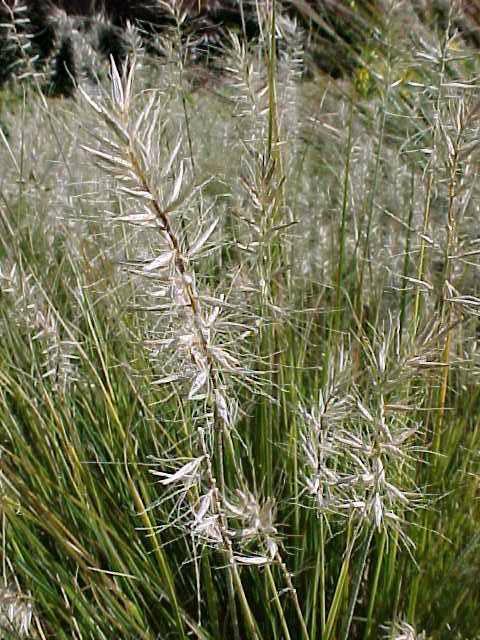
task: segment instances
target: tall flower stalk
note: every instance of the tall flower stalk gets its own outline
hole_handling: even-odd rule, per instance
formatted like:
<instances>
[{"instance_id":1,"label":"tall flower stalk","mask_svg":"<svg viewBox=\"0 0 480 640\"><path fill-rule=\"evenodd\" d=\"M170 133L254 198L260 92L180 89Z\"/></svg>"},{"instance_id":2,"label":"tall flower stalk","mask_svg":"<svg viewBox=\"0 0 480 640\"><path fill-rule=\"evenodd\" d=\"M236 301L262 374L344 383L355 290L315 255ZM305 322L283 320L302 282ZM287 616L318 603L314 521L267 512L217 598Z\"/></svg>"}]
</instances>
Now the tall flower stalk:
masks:
<instances>
[{"instance_id":1,"label":"tall flower stalk","mask_svg":"<svg viewBox=\"0 0 480 640\"><path fill-rule=\"evenodd\" d=\"M182 141L177 140L166 160L161 159L156 133L167 136L160 123L162 112L161 98L154 93L134 120L134 62L122 78L112 62L112 94L108 107L95 101L83 90L83 97L107 126L110 136L94 132L98 147L84 147L102 168L115 178L118 189L141 205L143 211L115 217L117 221L153 228L158 234L160 247L154 258L131 264L134 270L161 285L156 291L156 299L166 297L170 303L149 308L163 312L169 330L168 336L149 341L161 349L169 349L181 365L177 371L169 372L155 382L160 385L175 384L185 387L186 397L196 405L197 435L192 434L199 455L171 472L155 471L164 487L173 488L177 505L180 495L193 521L188 522L190 531L199 539L222 550L227 560L230 604L236 637L240 637L239 624L236 618L235 593L242 609L244 621L252 638L259 637L255 621L244 591L239 565L262 566L273 562L279 566L288 584L306 638L306 629L294 587L277 545L271 537L274 530L273 523L263 526L260 519L255 526L256 552L237 552L234 547L251 549L252 529L247 527L232 537L231 522L251 518L248 513L257 503L250 492L232 436L236 410L229 379L237 379L245 386L259 384L257 373L242 364L234 349L239 349L238 343L253 330L225 313L233 311L227 297L199 291L195 262L212 250L211 240L219 223L218 217L209 221L192 240L186 238L187 227L176 220L195 194L201 191L202 185L186 185L187 175L181 155ZM234 463L236 471L236 490L227 487L224 461ZM228 496L236 491L244 503L243 508L235 508ZM172 188L166 187L172 171L177 173Z\"/></svg>"}]
</instances>

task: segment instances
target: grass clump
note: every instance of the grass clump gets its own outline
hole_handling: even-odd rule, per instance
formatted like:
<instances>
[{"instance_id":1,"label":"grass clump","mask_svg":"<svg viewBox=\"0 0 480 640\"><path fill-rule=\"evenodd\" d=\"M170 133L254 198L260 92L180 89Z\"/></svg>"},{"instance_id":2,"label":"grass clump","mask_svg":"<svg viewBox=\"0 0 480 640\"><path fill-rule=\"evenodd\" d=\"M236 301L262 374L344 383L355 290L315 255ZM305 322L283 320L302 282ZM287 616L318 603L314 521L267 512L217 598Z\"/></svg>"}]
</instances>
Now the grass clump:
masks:
<instances>
[{"instance_id":1,"label":"grass clump","mask_svg":"<svg viewBox=\"0 0 480 640\"><path fill-rule=\"evenodd\" d=\"M77 73L79 93L75 101L47 100L36 86L2 114L7 128L22 134L2 138L0 282L2 558L0 625L13 637L106 638L294 639L475 638L478 630L478 385L477 184L475 175L478 128L476 57L459 31L454 5L436 31L406 3L388 3L379 30L362 60L371 84L366 92L357 77L335 81L321 73L304 77L307 30L276 6L259 5L260 37L248 45L233 33L212 70L188 65L178 27L154 43L166 55L160 65L140 49L119 68L113 59L108 83Z\"/></svg>"}]
</instances>

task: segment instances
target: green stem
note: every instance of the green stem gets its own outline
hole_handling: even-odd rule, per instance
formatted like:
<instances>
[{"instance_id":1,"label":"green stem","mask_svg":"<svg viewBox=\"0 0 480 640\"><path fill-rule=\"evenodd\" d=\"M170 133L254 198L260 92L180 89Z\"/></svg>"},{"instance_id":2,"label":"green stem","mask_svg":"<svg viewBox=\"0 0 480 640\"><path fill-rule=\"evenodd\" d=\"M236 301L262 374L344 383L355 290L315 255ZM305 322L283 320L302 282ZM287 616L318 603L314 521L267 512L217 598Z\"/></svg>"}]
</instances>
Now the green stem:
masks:
<instances>
[{"instance_id":1,"label":"green stem","mask_svg":"<svg viewBox=\"0 0 480 640\"><path fill-rule=\"evenodd\" d=\"M371 630L373 622L373 613L378 589L379 579L382 567L387 536L385 531L383 530L380 541L380 546L378 551L374 577L372 587L369 598L369 603L367 615L367 621L364 636L364 640L368 640Z\"/></svg>"},{"instance_id":2,"label":"green stem","mask_svg":"<svg viewBox=\"0 0 480 640\"><path fill-rule=\"evenodd\" d=\"M358 565L356 568L355 582L351 593L347 617L345 619L341 636L341 640L348 640L354 612L363 575L374 532L374 526L371 526L368 534L366 537L363 545L361 557Z\"/></svg>"},{"instance_id":3,"label":"green stem","mask_svg":"<svg viewBox=\"0 0 480 640\"><path fill-rule=\"evenodd\" d=\"M400 307L400 327L399 331L400 335L400 340L402 340L405 321L407 298L407 278L409 270L412 228L413 215L414 211L415 176L414 168L412 165L411 175L410 206L408 216L406 242L403 269L402 287Z\"/></svg>"},{"instance_id":4,"label":"green stem","mask_svg":"<svg viewBox=\"0 0 480 640\"><path fill-rule=\"evenodd\" d=\"M342 207L341 220L339 234L339 251L335 303L335 308L333 328L338 330L340 328L341 310L341 293L343 285L345 254L346 228L346 220L348 208L349 187L350 177L350 167L352 152L353 111L353 96L350 101L350 107L346 156L344 173Z\"/></svg>"},{"instance_id":5,"label":"green stem","mask_svg":"<svg viewBox=\"0 0 480 640\"><path fill-rule=\"evenodd\" d=\"M318 598L320 595L320 637L323 638L325 633L326 615L325 586L325 546L324 519L322 514L320 517L319 533L320 541L316 561L315 575L313 588L311 629L310 634L311 638L317 638L317 617Z\"/></svg>"},{"instance_id":6,"label":"green stem","mask_svg":"<svg viewBox=\"0 0 480 640\"><path fill-rule=\"evenodd\" d=\"M336 625L348 579L351 557L356 537L352 530L352 524L350 520L348 527L347 544L345 554L337 581L335 591L329 611L325 626L325 631L321 640L331 640L334 636L334 632Z\"/></svg>"},{"instance_id":7,"label":"green stem","mask_svg":"<svg viewBox=\"0 0 480 640\"><path fill-rule=\"evenodd\" d=\"M284 611L280 601L277 588L274 581L271 569L268 564L266 568L266 573L271 590L272 590L274 602L278 613L283 630L284 634L286 640L291 640L291 638L288 627L285 617Z\"/></svg>"}]
</instances>

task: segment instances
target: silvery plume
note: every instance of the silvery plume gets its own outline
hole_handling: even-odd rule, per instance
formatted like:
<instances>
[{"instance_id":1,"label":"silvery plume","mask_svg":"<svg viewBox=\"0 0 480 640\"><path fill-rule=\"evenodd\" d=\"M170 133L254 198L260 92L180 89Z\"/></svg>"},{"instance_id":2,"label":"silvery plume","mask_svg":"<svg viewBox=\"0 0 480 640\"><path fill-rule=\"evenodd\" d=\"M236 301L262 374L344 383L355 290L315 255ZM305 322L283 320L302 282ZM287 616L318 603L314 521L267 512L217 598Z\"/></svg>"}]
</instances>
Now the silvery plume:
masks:
<instances>
[{"instance_id":1,"label":"silvery plume","mask_svg":"<svg viewBox=\"0 0 480 640\"><path fill-rule=\"evenodd\" d=\"M77 380L77 351L78 343L74 340L72 334L65 338L57 315L54 309L49 306L45 293L40 284L34 277L32 273L27 272L16 262L12 260L5 260L0 266L0 293L5 294L9 300L9 313L18 325L25 328L30 334L33 343L39 344L42 353L41 362L41 378L50 380L53 389L65 394Z\"/></svg>"},{"instance_id":2,"label":"silvery plume","mask_svg":"<svg viewBox=\"0 0 480 640\"><path fill-rule=\"evenodd\" d=\"M178 529L183 535L187 534L196 538L199 542L216 546L222 542L222 532L220 524L219 496L215 486L212 486L206 454L188 459L176 460L154 460L154 466L159 468L152 468L149 473L158 478L158 482L164 489L163 494L148 509L155 508L165 503L171 505L167 522L158 529L164 529L172 527ZM163 470L172 467L169 471Z\"/></svg>"},{"instance_id":3,"label":"silvery plume","mask_svg":"<svg viewBox=\"0 0 480 640\"><path fill-rule=\"evenodd\" d=\"M277 537L278 533L275 524L276 510L275 501L271 497L264 500L257 499L250 491L237 490L235 495L230 500L224 499L227 517L241 524L241 529L234 526L230 528L231 536L243 553L235 556L237 561L244 564L261 565L277 559L278 549Z\"/></svg>"},{"instance_id":4,"label":"silvery plume","mask_svg":"<svg viewBox=\"0 0 480 640\"><path fill-rule=\"evenodd\" d=\"M11 637L7 634L12 634L12 637L25 637L29 635L32 626L33 610L33 606L29 598L24 596L11 586L4 586L0 588L0 632L4 632L8 635L1 637Z\"/></svg>"},{"instance_id":5,"label":"silvery plume","mask_svg":"<svg viewBox=\"0 0 480 640\"><path fill-rule=\"evenodd\" d=\"M401 534L401 524L404 519L404 513L418 504L420 496L415 487L408 485L406 472L410 465L414 464L418 456L415 438L419 428L418 424L410 422L393 411L381 391L371 395L371 406L366 406L365 399L353 385L347 390L333 384L334 377L330 376L325 388L319 391L317 402L308 409L302 407L303 426L301 436L301 450L305 465L303 494L311 496L319 512L350 517L369 523L378 530L396 530ZM385 354L381 349L378 354L378 368L384 368Z\"/></svg>"},{"instance_id":6,"label":"silvery plume","mask_svg":"<svg viewBox=\"0 0 480 640\"><path fill-rule=\"evenodd\" d=\"M242 343L250 335L254 322L230 302L230 291L221 291L206 285L199 264L218 248L216 229L222 226L213 206L205 207L202 193L205 182L196 180L190 165L185 159L186 152L184 139L164 124L170 109L168 97L155 90L148 96L134 94L134 60L130 67L122 76L112 61L112 95L95 101L86 91L81 91L85 101L105 125L90 131L96 144L83 147L101 168L114 179L118 195L123 199L125 214L113 216L114 222L127 224L144 232L145 244L153 250L147 257L130 259L124 263L133 274L142 276L147 283L145 296L146 304L139 307L153 316L155 323L148 332L147 342L161 371L154 383L161 385L174 384L189 400L197 400L213 408L215 421L229 428L235 420L229 381L233 377L242 384L254 383L255 372L239 358L245 353Z\"/></svg>"},{"instance_id":7,"label":"silvery plume","mask_svg":"<svg viewBox=\"0 0 480 640\"><path fill-rule=\"evenodd\" d=\"M383 628L385 632L384 638L391 640L426 640L426 636L425 632L417 633L414 627L405 621L398 621L390 625L385 625Z\"/></svg>"}]
</instances>

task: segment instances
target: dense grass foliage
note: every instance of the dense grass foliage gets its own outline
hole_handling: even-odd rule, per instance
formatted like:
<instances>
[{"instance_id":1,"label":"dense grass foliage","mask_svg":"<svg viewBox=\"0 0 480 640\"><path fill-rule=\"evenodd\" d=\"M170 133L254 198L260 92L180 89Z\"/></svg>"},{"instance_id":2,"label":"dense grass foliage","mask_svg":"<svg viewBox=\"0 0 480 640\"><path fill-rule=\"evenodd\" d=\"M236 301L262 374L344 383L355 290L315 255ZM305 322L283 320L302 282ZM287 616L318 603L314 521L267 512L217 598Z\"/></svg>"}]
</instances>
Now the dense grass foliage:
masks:
<instances>
[{"instance_id":1,"label":"dense grass foliage","mask_svg":"<svg viewBox=\"0 0 480 640\"><path fill-rule=\"evenodd\" d=\"M250 640L444 639L473 640L479 637L479 430L478 139L479 135L478 54L458 26L455 4L430 23L406 1L385 4L381 23L357 52L351 77L336 80L309 65L308 29L265 3L259 38L247 45L231 34L213 70L186 64L180 28L158 37L155 45L165 56L152 60L132 33L133 53L123 71L104 62L88 75L77 65L79 87L73 100L44 96L45 80L33 71L0 95L0 403L2 575L0 616L1 638L124 639L184 638Z\"/></svg>"}]
</instances>

